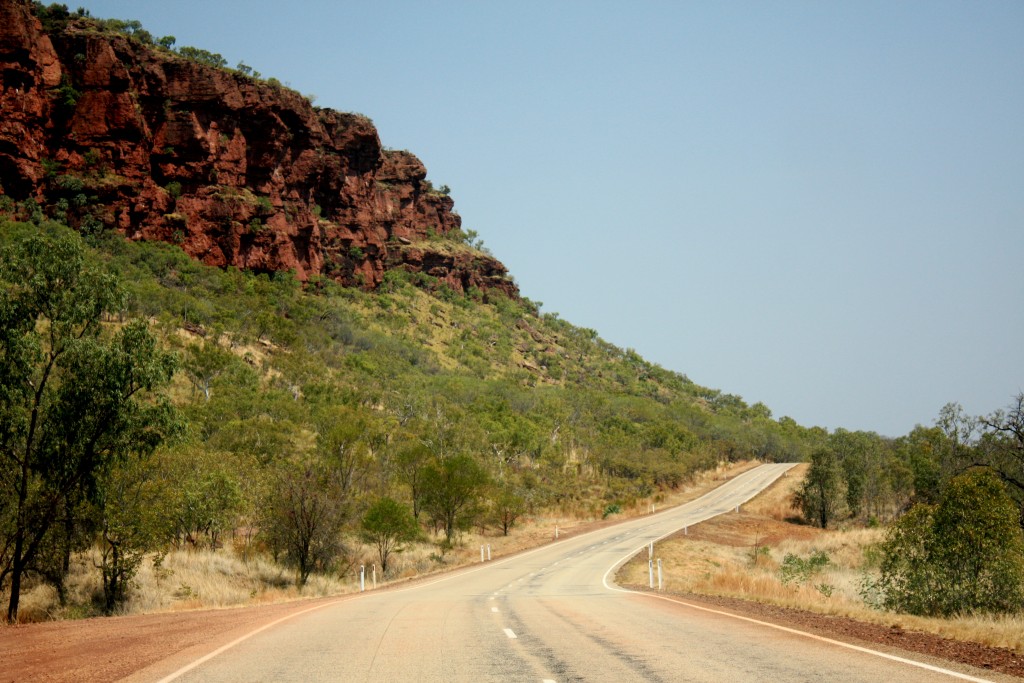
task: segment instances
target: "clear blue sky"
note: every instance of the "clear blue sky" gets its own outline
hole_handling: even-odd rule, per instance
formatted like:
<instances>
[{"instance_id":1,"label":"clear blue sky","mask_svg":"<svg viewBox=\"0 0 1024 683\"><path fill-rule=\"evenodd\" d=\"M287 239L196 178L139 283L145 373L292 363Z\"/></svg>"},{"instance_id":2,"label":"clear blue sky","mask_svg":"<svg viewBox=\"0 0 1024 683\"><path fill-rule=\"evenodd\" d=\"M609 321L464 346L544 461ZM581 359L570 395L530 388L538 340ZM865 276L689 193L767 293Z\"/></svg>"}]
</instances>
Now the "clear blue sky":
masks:
<instances>
[{"instance_id":1,"label":"clear blue sky","mask_svg":"<svg viewBox=\"0 0 1024 683\"><path fill-rule=\"evenodd\" d=\"M973 415L1005 407L1024 384L1024 2L650 2L550 1L520 2L151 1L77 0L96 16L141 20L149 31L241 61L316 98L318 105L366 114L376 122L384 146L414 151L425 163L435 184L450 184L458 212L514 274L524 294L571 321L707 386L734 393L807 425L871 430L894 437L933 420L944 403L957 400Z\"/></svg>"}]
</instances>

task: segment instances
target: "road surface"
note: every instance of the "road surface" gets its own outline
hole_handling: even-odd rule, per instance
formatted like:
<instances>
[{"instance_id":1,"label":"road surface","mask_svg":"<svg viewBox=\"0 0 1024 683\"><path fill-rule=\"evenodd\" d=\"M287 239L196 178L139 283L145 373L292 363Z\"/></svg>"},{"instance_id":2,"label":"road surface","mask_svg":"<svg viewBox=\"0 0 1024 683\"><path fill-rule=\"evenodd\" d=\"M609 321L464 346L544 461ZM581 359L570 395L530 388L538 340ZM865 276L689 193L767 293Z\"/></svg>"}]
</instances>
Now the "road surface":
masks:
<instances>
[{"instance_id":1,"label":"road surface","mask_svg":"<svg viewBox=\"0 0 1024 683\"><path fill-rule=\"evenodd\" d=\"M128 681L194 682L313 681L522 681L526 682L721 681L952 681L954 673L940 668L954 665L932 662L929 669L817 638L657 597L623 591L611 581L616 568L648 543L718 514L728 514L784 474L790 465L758 466L690 504L606 528L409 587L371 592L309 609L190 662L167 660L133 675ZM984 680L977 671L957 665L967 680Z\"/></svg>"}]
</instances>

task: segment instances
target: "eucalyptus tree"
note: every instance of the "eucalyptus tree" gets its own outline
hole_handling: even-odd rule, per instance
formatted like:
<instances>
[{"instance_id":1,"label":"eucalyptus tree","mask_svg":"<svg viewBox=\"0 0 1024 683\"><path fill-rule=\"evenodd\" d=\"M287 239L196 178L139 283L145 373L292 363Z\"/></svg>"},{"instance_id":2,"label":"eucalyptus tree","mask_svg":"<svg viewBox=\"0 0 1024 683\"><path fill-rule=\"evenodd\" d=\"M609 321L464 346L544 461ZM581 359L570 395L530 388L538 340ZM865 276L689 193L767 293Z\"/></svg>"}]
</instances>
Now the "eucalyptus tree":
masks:
<instances>
[{"instance_id":1,"label":"eucalyptus tree","mask_svg":"<svg viewBox=\"0 0 1024 683\"><path fill-rule=\"evenodd\" d=\"M96 498L105 472L131 456L147 456L174 428L174 411L158 391L170 381L175 365L174 357L160 350L145 324L135 320L111 335L101 324L105 315L120 311L124 301L116 278L90 266L80 238L61 226L47 225L4 248L0 256L0 521L0 585L10 580L7 621L16 622L23 581L56 540L58 519L73 529L83 498Z\"/></svg>"}]
</instances>

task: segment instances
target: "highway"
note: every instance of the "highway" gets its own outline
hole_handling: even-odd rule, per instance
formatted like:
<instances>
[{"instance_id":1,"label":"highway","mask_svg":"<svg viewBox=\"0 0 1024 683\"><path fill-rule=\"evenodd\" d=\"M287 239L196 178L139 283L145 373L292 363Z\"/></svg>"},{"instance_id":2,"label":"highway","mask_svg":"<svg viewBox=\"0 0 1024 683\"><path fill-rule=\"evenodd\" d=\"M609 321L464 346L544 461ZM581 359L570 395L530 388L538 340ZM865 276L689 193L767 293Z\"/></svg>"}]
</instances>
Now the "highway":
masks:
<instances>
[{"instance_id":1,"label":"highway","mask_svg":"<svg viewBox=\"0 0 1024 683\"><path fill-rule=\"evenodd\" d=\"M951 665L933 662L922 666L803 634L697 608L662 597L626 592L613 584L614 569L650 543L718 514L728 514L783 475L789 464L756 467L692 503L575 537L410 586L374 591L310 608L187 663L150 667L127 680L165 683L283 681L506 681L543 682L704 681L924 681L987 680L957 664L959 673L942 669Z\"/></svg>"}]
</instances>

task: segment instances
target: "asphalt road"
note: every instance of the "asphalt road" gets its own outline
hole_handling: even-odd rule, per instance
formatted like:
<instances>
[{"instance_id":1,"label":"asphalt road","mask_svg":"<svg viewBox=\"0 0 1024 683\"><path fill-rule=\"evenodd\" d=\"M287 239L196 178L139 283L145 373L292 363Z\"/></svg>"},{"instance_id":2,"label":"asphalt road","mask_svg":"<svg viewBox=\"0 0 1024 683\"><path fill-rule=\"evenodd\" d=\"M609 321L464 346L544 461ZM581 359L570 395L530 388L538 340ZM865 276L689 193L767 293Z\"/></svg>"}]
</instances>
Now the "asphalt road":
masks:
<instances>
[{"instance_id":1,"label":"asphalt road","mask_svg":"<svg viewBox=\"0 0 1024 683\"><path fill-rule=\"evenodd\" d=\"M727 514L784 474L790 465L765 465L743 474L705 496L686 505L587 534L410 587L372 592L312 609L246 637L202 660L184 664L168 675L157 666L129 680L197 682L310 681L514 681L541 682L706 681L950 681L952 672L928 669L849 648L827 641L659 598L620 590L611 582L616 567L653 541L718 514Z\"/></svg>"}]
</instances>

